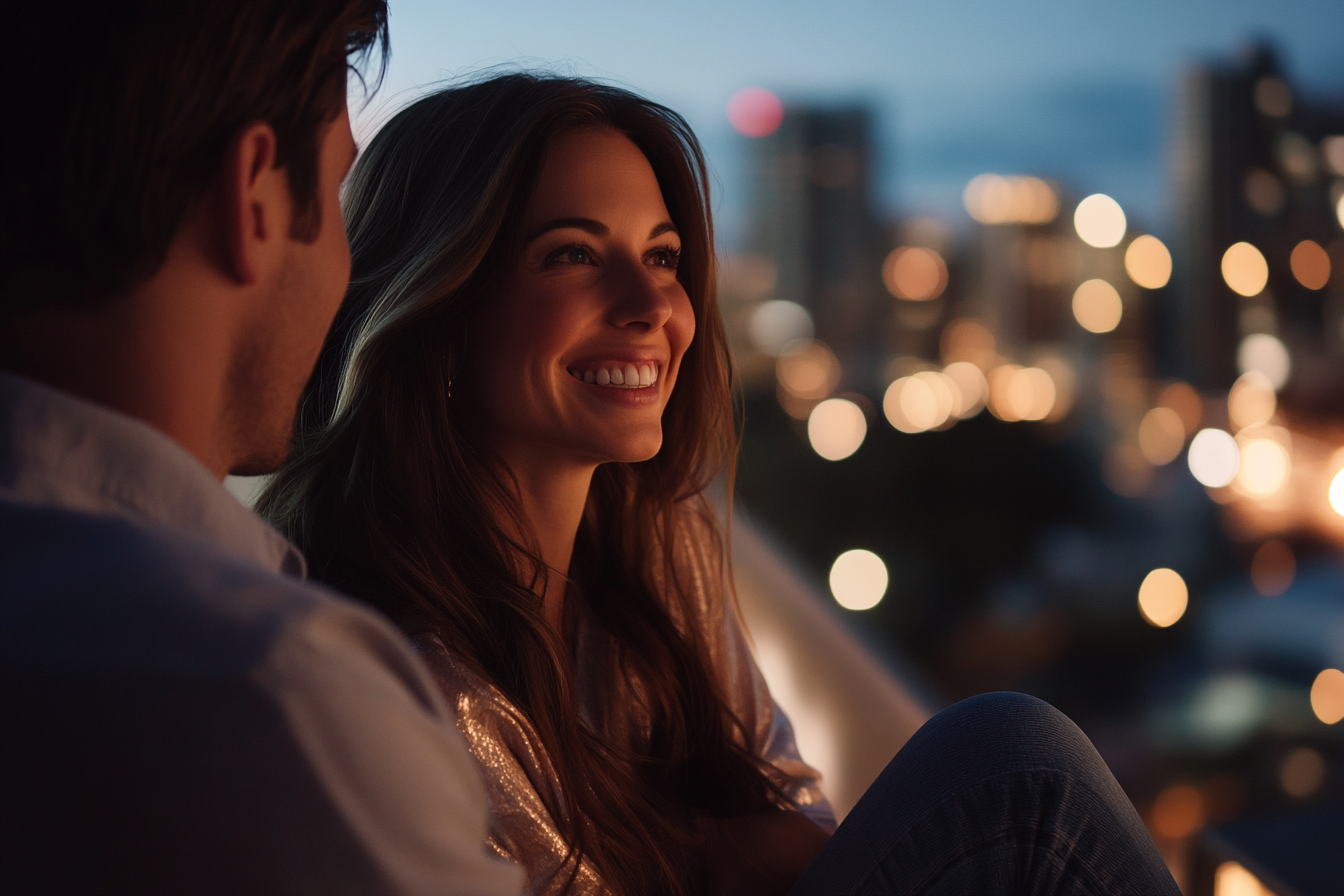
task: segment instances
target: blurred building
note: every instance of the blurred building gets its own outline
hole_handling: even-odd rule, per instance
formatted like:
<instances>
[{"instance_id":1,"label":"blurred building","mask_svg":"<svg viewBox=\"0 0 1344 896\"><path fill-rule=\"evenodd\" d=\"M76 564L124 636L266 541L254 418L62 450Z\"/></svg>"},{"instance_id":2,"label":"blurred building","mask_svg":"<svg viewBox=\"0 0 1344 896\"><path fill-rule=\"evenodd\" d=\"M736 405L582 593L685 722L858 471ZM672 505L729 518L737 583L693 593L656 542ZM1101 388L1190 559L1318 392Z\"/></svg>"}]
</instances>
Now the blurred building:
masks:
<instances>
[{"instance_id":1,"label":"blurred building","mask_svg":"<svg viewBox=\"0 0 1344 896\"><path fill-rule=\"evenodd\" d=\"M1339 381L1344 372L1344 249L1338 206L1344 183L1344 104L1308 97L1291 82L1273 52L1262 45L1236 61L1203 64L1186 71L1179 86L1174 150L1176 303L1163 327L1167 334L1160 351L1168 373L1183 376L1204 389L1227 388L1239 374L1238 351L1245 337L1263 333L1277 337L1287 346L1295 370L1288 397L1313 407L1344 406ZM1253 266L1267 266L1267 280L1233 284L1225 256L1231 246L1244 242L1256 248L1263 262L1246 252Z\"/></svg>"},{"instance_id":2,"label":"blurred building","mask_svg":"<svg viewBox=\"0 0 1344 896\"><path fill-rule=\"evenodd\" d=\"M776 271L774 298L797 303L811 312L816 337L829 344L842 361L847 388L861 389L869 385L881 350L876 339L891 302L883 289L880 276L885 236L872 205L873 127L871 111L860 106L788 107L777 131L753 142L755 179L750 250L772 260Z\"/></svg>"}]
</instances>

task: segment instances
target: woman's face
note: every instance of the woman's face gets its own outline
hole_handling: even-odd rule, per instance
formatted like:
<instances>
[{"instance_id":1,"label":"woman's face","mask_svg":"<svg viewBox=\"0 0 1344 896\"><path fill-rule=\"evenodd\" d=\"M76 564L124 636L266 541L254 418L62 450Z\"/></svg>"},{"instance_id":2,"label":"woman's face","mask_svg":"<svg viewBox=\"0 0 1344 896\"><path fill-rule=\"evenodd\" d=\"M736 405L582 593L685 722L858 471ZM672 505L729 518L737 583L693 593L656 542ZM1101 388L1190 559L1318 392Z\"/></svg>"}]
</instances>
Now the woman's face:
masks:
<instances>
[{"instance_id":1,"label":"woman's face","mask_svg":"<svg viewBox=\"0 0 1344 896\"><path fill-rule=\"evenodd\" d=\"M675 274L681 245L649 161L629 139L612 129L588 128L558 136L548 149L534 194L524 217L522 254L496 294L488 297L469 337L466 385L483 408L488 436L507 462L637 462L655 456L662 443L661 418L695 328L692 304Z\"/></svg>"}]
</instances>

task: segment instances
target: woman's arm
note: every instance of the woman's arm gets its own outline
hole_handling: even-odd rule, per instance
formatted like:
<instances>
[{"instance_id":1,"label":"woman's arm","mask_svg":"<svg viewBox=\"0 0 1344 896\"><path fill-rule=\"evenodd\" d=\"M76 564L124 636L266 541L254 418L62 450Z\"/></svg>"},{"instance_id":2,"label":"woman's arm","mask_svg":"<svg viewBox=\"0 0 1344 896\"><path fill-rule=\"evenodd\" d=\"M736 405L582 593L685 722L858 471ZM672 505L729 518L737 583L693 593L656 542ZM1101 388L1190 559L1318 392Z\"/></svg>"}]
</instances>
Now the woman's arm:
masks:
<instances>
[{"instance_id":1,"label":"woman's arm","mask_svg":"<svg viewBox=\"0 0 1344 896\"><path fill-rule=\"evenodd\" d=\"M704 820L705 854L710 893L737 896L784 896L830 838L829 834L801 813L789 810L731 818Z\"/></svg>"}]
</instances>

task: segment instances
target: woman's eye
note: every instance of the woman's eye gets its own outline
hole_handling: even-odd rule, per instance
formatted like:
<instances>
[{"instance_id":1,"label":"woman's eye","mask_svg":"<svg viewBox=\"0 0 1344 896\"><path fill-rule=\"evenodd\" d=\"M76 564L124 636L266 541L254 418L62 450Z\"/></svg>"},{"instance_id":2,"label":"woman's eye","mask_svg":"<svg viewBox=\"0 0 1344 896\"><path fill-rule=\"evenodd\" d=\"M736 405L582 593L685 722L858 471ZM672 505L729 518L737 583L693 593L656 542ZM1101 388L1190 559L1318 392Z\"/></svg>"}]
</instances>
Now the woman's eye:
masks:
<instances>
[{"instance_id":1,"label":"woman's eye","mask_svg":"<svg viewBox=\"0 0 1344 896\"><path fill-rule=\"evenodd\" d=\"M592 252L587 247L580 245L572 245L555 250L546 258L547 264L590 265L595 263Z\"/></svg>"},{"instance_id":2,"label":"woman's eye","mask_svg":"<svg viewBox=\"0 0 1344 896\"><path fill-rule=\"evenodd\" d=\"M662 267L674 270L678 267L680 253L679 249L671 247L665 247L655 250L648 255L648 262L655 267Z\"/></svg>"}]
</instances>

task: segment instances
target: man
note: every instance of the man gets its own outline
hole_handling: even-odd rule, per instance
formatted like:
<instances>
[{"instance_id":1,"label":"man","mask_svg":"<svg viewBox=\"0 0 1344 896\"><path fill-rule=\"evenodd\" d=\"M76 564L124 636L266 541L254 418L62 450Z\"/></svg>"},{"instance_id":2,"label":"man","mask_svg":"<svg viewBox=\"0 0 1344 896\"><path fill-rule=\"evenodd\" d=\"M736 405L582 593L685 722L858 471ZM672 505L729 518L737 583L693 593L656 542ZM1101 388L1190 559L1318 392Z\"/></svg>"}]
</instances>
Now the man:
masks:
<instances>
[{"instance_id":1,"label":"man","mask_svg":"<svg viewBox=\"0 0 1344 896\"><path fill-rule=\"evenodd\" d=\"M7 117L0 253L0 888L3 892L517 893L522 872L485 853L486 802L478 775L433 682L389 623L302 580L303 558L220 487L225 473L264 473L284 460L296 402L347 284L350 263L337 194L355 153L345 101L347 72L387 45L385 0L229 0L87 4L45 0L7 11Z\"/></svg>"}]
</instances>

